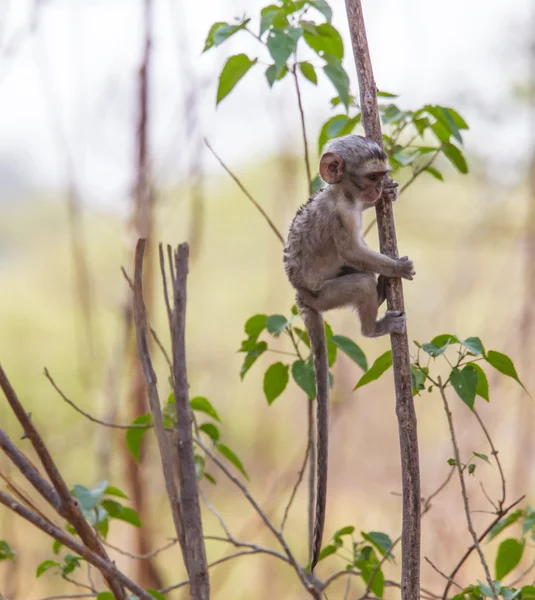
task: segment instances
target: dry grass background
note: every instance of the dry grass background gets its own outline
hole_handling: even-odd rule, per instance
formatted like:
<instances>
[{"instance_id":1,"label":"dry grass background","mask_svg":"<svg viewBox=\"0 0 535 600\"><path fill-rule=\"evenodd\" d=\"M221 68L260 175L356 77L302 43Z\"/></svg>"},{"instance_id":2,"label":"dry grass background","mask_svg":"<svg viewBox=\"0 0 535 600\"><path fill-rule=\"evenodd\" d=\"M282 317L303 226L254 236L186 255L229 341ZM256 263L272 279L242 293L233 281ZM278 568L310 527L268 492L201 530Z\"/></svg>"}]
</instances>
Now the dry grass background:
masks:
<instances>
[{"instance_id":1,"label":"dry grass background","mask_svg":"<svg viewBox=\"0 0 535 600\"><path fill-rule=\"evenodd\" d=\"M95 485L99 478L95 456L97 428L63 404L41 373L45 365L68 396L89 412L101 414L105 374L121 331L120 302L126 290L119 266L128 269L123 218L87 207L83 212L93 289L96 353L89 383L83 378L79 363L86 360L74 297L65 210L60 198L33 198L3 207L0 228L0 355L4 368L51 449L69 484ZM293 297L282 268L280 243L234 184L224 174L209 180L202 246L189 272L187 350L191 394L208 396L222 416L222 437L241 456L251 477L251 490L263 504L280 514L305 447L305 397L293 383L269 408L262 394L262 376L267 365L281 356L265 354L241 382L239 376L242 355L237 353L246 319L254 313L289 313ZM520 356L519 320L523 302L523 234L528 196L526 188L496 189L476 175L460 178L448 171L446 184L423 178L408 189L395 208L399 248L416 261L417 277L404 286L410 338L425 342L441 332L480 336L487 347L503 351L511 355L528 389L533 390L534 376L527 357ZM357 366L340 356L336 366L333 398L327 535L350 523L360 530L381 530L394 538L399 534L401 509L397 429L391 373L356 393L352 390L360 374ZM16 567L0 564L0 592L18 600L35 599L49 594L80 592L50 574L34 579L36 566L51 555L51 542L3 509L0 513L0 534L18 551ZM305 598L294 574L269 558L247 557L212 570L214 597L223 600ZM490 374L491 403L477 402L499 450L510 483L508 501L521 493L533 494L531 479L512 486L519 464L517 426L520 407L532 419L532 403L514 383ZM457 481L455 477L423 520L423 553L447 573L470 543ZM416 398L420 446L423 495L428 495L447 476L452 449L440 400L436 393ZM241 172L243 181L283 231L305 194L300 164L296 166L290 195L279 181L280 158ZM205 493L220 510L237 538L273 543L239 495L218 476L218 487L203 484ZM157 211L157 239L174 244L187 238L190 209L186 190L160 190ZM151 490L153 523L157 544L172 534L153 438L145 478ZM459 399L451 398L463 455L490 450L474 420ZM335 332L357 339L371 362L388 347L388 340L361 340L354 315L340 311L328 317ZM299 557L305 562L305 490L301 490L286 530ZM156 560L169 583L182 579L178 549L170 550ZM493 498L499 493L497 469L482 464L476 472ZM115 437L111 483L124 488L119 433ZM468 482L473 509L489 509L475 476ZM128 548L130 527L113 523L110 536L112 543ZM0 401L0 419L11 437L18 440L20 432L4 403ZM165 342L165 317L158 284L153 320ZM443 580L423 562L423 586L443 588ZM168 393L167 375L161 355L155 354L162 398ZM466 583L482 577L474 557L458 579ZM207 513L204 532L219 535L219 524ZM219 557L226 549L214 542L208 545L209 560ZM480 531L492 517L479 512L473 516ZM319 573L341 565L334 556L320 565ZM125 402L127 372L122 372L121 407ZM387 576L396 576L400 562L387 568ZM345 581L328 596L339 599ZM0 470L10 472L6 460L0 456ZM112 553L119 565L129 568L125 559ZM523 456L529 471L533 471L531 456ZM376 247L375 230L370 235L370 243ZM399 597L395 589L387 597ZM492 560L494 544L488 550Z\"/></svg>"}]
</instances>

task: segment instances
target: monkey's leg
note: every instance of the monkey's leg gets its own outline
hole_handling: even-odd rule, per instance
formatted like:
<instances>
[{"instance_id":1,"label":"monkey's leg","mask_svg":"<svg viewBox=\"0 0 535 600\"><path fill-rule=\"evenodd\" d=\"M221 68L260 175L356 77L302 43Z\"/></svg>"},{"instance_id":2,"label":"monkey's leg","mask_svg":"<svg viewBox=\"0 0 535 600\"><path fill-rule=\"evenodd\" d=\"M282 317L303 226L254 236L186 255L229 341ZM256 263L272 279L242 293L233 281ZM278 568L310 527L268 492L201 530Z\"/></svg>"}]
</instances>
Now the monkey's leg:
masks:
<instances>
[{"instance_id":1,"label":"monkey's leg","mask_svg":"<svg viewBox=\"0 0 535 600\"><path fill-rule=\"evenodd\" d=\"M320 312L348 305L356 307L360 319L362 334L367 337L378 337L393 332L403 332L405 328L405 317L400 311L387 311L381 319L377 320L379 302L375 277L367 273L354 273L326 281L314 298L307 298L307 303Z\"/></svg>"}]
</instances>

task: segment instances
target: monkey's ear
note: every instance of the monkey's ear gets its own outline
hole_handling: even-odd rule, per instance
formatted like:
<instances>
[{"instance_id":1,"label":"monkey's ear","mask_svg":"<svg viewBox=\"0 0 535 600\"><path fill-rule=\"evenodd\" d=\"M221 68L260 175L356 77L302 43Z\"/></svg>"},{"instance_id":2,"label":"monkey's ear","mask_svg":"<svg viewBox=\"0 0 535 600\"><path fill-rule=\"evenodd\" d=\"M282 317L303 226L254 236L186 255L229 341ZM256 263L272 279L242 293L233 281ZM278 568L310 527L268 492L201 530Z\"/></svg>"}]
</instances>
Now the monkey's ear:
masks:
<instances>
[{"instance_id":1,"label":"monkey's ear","mask_svg":"<svg viewBox=\"0 0 535 600\"><path fill-rule=\"evenodd\" d=\"M338 153L328 152L321 156L319 170L321 178L327 183L332 184L339 183L342 179L343 176L344 162L342 158Z\"/></svg>"}]
</instances>

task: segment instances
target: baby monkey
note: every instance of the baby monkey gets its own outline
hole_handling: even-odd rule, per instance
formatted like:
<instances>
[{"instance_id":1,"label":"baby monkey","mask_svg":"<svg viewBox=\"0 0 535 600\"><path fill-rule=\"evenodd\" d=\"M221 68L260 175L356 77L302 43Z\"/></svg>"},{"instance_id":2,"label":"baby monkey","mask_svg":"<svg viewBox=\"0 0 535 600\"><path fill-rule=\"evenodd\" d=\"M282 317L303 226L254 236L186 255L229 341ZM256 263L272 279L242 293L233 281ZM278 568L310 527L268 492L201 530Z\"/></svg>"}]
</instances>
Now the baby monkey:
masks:
<instances>
[{"instance_id":1,"label":"baby monkey","mask_svg":"<svg viewBox=\"0 0 535 600\"><path fill-rule=\"evenodd\" d=\"M327 310L348 306L355 308L359 316L362 333L366 338L405 332L405 315L398 311L387 310L383 318L377 319L378 309L385 296L385 277L399 277L411 280L415 274L413 262L406 257L394 259L372 250L366 244L362 235L362 215L364 210L373 206L382 195L392 201L397 200L398 184L388 176L389 168L387 156L378 144L361 136L348 135L329 141L320 160L320 176L327 185L298 210L291 225L284 251L285 270L289 280L296 291L296 303L305 324L310 340L314 362L317 396L317 491L311 569L316 565L321 548L326 508L328 442L328 401L329 379L326 343L322 313Z\"/></svg>"}]
</instances>

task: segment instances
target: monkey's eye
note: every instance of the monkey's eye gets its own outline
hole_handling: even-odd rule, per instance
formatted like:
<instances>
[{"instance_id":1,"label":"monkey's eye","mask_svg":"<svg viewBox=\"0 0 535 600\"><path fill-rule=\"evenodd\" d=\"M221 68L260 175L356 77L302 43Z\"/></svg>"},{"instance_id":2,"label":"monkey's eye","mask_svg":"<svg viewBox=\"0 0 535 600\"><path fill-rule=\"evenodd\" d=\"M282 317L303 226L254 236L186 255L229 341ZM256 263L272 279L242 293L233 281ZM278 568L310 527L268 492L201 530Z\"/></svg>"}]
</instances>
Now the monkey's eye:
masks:
<instances>
[{"instance_id":1,"label":"monkey's eye","mask_svg":"<svg viewBox=\"0 0 535 600\"><path fill-rule=\"evenodd\" d=\"M372 173L367 176L369 180L374 181L376 181L378 179L378 175L376 173Z\"/></svg>"}]
</instances>

